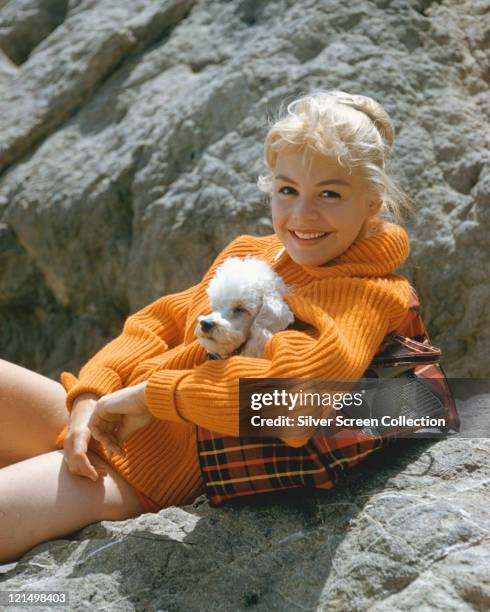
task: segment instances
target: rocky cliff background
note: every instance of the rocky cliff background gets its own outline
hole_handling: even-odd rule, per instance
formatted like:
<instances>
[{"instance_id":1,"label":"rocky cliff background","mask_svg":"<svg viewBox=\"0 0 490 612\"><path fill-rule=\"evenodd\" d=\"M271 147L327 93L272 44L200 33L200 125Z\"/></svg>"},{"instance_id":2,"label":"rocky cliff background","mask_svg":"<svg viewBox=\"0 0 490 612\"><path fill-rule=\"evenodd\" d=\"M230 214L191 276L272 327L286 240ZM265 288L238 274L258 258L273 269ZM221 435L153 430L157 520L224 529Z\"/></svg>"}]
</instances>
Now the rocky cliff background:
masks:
<instances>
[{"instance_id":1,"label":"rocky cliff background","mask_svg":"<svg viewBox=\"0 0 490 612\"><path fill-rule=\"evenodd\" d=\"M217 252L240 232L266 234L272 231L267 205L255 183L262 166L262 144L268 121L282 101L315 88L335 88L372 95L384 105L394 120L397 140L390 166L417 204L417 215L408 226L413 252L402 270L419 289L423 315L434 343L443 349L446 372L453 376L489 377L490 369L489 297L490 159L488 150L489 2L482 0L374 0L349 3L321 0L0 0L0 356L57 379L61 370L76 372L101 346L120 333L125 317L165 293L180 290L198 281ZM260 499L212 510L202 498L184 509L171 508L127 522L95 524L68 538L37 547L16 564L2 567L1 588L68 588L73 599L69 609L164 610L489 610L489 440L483 439L411 440L371 457L335 490L266 501Z\"/></svg>"},{"instance_id":2,"label":"rocky cliff background","mask_svg":"<svg viewBox=\"0 0 490 612\"><path fill-rule=\"evenodd\" d=\"M125 317L163 294L180 290L199 280L218 251L240 232L266 234L272 231L266 200L255 184L262 165L262 145L268 122L282 100L316 88L335 88L372 95L384 105L394 120L397 133L391 168L414 199L419 212L408 228L412 241L412 255L402 270L417 285L432 341L443 348L446 372L454 376L488 376L490 372L490 252L490 165L488 149L488 1L478 0L431 2L427 0L377 0L349 3L311 0L0 0L0 356L55 378L65 369L75 372L105 343L120 333Z\"/></svg>"}]
</instances>

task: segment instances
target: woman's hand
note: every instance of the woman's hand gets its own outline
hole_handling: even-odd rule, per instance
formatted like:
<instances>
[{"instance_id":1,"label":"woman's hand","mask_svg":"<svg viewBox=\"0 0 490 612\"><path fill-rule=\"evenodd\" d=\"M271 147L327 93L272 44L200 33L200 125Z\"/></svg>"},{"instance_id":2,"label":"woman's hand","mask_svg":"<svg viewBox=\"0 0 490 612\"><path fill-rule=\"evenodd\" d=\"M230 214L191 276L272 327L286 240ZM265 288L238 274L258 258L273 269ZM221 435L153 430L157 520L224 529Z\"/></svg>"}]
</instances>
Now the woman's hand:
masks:
<instances>
[{"instance_id":1,"label":"woman's hand","mask_svg":"<svg viewBox=\"0 0 490 612\"><path fill-rule=\"evenodd\" d=\"M121 443L128 439L130 435L139 429L149 424L154 418L147 408L145 398L146 380L139 384L121 389L103 396L98 401L88 423L89 428L93 437L105 446L110 456L114 454L125 456L125 452Z\"/></svg>"},{"instance_id":2,"label":"woman's hand","mask_svg":"<svg viewBox=\"0 0 490 612\"><path fill-rule=\"evenodd\" d=\"M91 437L91 433L88 427L88 422L95 408L97 401L97 396L92 394L90 398L88 394L82 397L80 395L75 401L70 417L69 425L64 440L64 460L68 468L71 473L89 478L95 481L98 479L99 475L103 476L108 473L102 465L96 467L91 464L87 454L88 446Z\"/></svg>"}]
</instances>

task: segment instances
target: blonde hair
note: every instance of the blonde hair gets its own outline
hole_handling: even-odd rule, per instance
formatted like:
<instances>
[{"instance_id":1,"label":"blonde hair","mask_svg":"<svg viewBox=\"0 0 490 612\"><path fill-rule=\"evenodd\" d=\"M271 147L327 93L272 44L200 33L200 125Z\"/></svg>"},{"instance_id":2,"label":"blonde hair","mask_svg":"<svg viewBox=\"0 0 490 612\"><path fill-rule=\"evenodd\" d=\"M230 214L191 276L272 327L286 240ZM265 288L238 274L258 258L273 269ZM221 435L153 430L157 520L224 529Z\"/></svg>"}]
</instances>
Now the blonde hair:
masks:
<instances>
[{"instance_id":1,"label":"blonde hair","mask_svg":"<svg viewBox=\"0 0 490 612\"><path fill-rule=\"evenodd\" d=\"M287 104L287 115L283 111L284 100L279 109L278 118L273 121L264 143L264 154L269 173L259 176L257 183L260 190L271 195L273 188L273 173L277 160L278 153L286 149L303 149L303 164L311 164L314 153L334 158L351 173L354 168L356 174L366 181L369 189L378 197L382 204L380 210L369 222L369 233L377 231L382 225L381 215L389 221L397 223L403 222L405 214L412 215L415 209L409 196L385 170L385 162L390 154L394 138L394 128L390 117L381 105L372 98L362 95L354 95L338 90L325 91L321 90L303 96Z\"/></svg>"}]
</instances>

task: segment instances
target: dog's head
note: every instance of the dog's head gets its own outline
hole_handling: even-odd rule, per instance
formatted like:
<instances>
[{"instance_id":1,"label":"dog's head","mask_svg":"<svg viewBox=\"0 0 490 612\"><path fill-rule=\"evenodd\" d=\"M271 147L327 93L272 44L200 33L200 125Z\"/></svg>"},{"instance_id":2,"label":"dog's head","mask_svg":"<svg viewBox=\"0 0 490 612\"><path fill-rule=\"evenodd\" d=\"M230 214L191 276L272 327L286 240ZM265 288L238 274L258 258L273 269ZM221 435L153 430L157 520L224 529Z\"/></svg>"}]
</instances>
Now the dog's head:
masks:
<instances>
[{"instance_id":1,"label":"dog's head","mask_svg":"<svg viewBox=\"0 0 490 612\"><path fill-rule=\"evenodd\" d=\"M282 298L287 288L283 281L266 262L250 256L244 258L230 257L224 261L209 284L207 291L213 311L209 314L199 316L195 332L202 346L210 353L216 353L222 357L226 357L239 349L241 355L260 356L266 341L274 333L283 329L294 320L294 316Z\"/></svg>"}]
</instances>

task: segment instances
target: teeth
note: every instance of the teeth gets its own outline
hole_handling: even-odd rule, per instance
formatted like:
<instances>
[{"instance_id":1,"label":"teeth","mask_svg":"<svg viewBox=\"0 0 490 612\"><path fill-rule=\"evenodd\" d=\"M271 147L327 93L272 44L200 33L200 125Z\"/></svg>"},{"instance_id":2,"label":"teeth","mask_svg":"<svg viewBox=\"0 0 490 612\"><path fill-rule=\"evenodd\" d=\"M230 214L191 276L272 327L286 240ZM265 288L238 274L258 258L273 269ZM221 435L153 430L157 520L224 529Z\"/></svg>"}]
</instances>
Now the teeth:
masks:
<instances>
[{"instance_id":1,"label":"teeth","mask_svg":"<svg viewBox=\"0 0 490 612\"><path fill-rule=\"evenodd\" d=\"M310 239L315 238L326 235L326 232L312 233L303 233L295 231L293 233L298 237L302 239Z\"/></svg>"}]
</instances>

